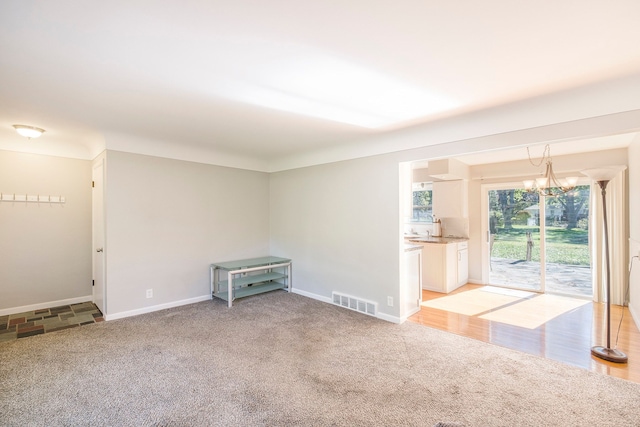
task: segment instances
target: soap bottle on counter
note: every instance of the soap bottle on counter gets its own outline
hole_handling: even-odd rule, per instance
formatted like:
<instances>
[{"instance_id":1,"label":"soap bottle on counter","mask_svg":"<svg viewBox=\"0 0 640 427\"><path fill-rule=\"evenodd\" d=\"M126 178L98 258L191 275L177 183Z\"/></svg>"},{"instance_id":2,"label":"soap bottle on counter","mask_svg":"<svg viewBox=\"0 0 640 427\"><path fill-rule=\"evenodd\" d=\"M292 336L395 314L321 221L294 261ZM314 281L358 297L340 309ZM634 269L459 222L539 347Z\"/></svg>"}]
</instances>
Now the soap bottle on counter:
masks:
<instances>
[{"instance_id":1,"label":"soap bottle on counter","mask_svg":"<svg viewBox=\"0 0 640 427\"><path fill-rule=\"evenodd\" d=\"M432 236L435 237L441 237L442 233L441 225L441 221L439 218L435 219L434 217L433 227L433 231Z\"/></svg>"}]
</instances>

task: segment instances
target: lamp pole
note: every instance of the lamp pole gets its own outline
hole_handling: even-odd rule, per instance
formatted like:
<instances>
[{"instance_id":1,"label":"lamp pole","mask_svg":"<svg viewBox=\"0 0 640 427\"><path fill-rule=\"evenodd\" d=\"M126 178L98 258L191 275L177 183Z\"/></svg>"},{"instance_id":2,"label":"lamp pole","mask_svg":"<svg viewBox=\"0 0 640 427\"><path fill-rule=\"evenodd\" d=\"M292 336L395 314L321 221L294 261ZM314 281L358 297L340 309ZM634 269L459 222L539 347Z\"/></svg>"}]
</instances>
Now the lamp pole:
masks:
<instances>
[{"instance_id":1,"label":"lamp pole","mask_svg":"<svg viewBox=\"0 0 640 427\"><path fill-rule=\"evenodd\" d=\"M624 353L616 349L611 349L610 307L611 309L610 292L610 261L606 196L606 188L611 179L626 169L626 165L611 165L580 171L585 175L589 177L598 184L601 190L603 210L604 229L604 242L606 281L605 291L606 307L606 347L600 346L593 346L591 349L591 354L596 357L609 361L617 363L627 363L628 359Z\"/></svg>"},{"instance_id":2,"label":"lamp pole","mask_svg":"<svg viewBox=\"0 0 640 427\"><path fill-rule=\"evenodd\" d=\"M606 269L606 284L605 288L606 308L606 347L598 346L591 347L591 353L595 356L602 359L617 363L626 363L628 360L627 355L616 349L611 349L610 334L610 284L610 267L609 248L608 227L606 203L606 187L610 180L599 180L597 182L601 190L603 210L604 232L604 244Z\"/></svg>"}]
</instances>

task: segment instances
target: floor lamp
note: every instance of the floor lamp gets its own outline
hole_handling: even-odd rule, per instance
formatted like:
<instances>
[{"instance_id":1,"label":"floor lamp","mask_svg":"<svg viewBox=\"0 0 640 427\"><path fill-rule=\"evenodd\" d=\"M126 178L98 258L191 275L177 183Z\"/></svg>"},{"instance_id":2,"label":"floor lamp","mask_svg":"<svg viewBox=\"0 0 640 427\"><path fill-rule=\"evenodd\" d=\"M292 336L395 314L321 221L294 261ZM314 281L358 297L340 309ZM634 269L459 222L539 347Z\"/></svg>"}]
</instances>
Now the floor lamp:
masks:
<instances>
[{"instance_id":1,"label":"floor lamp","mask_svg":"<svg viewBox=\"0 0 640 427\"><path fill-rule=\"evenodd\" d=\"M609 361L617 363L626 363L628 359L626 354L616 349L611 349L610 310L610 269L609 246L607 217L606 202L606 189L608 182L627 167L625 166L607 166L601 168L591 169L580 171L585 175L597 182L601 190L602 199L604 230L604 246L606 269L606 285L605 289L606 307L606 347L600 346L593 346L591 349L591 354L596 357Z\"/></svg>"}]
</instances>

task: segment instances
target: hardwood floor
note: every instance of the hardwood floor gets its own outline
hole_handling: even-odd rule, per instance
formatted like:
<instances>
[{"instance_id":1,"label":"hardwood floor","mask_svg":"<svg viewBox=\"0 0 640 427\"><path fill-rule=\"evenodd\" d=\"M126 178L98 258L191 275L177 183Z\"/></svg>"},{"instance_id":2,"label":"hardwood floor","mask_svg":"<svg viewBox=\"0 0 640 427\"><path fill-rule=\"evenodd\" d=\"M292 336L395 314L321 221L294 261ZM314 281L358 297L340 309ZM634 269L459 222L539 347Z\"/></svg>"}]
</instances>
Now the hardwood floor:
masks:
<instances>
[{"instance_id":1,"label":"hardwood floor","mask_svg":"<svg viewBox=\"0 0 640 427\"><path fill-rule=\"evenodd\" d=\"M550 320L535 329L531 329L485 319L479 316L504 308L505 304L473 315L466 315L444 310L422 306L421 311L412 316L408 320L416 323L457 334L551 359L589 370L640 383L640 333L626 307L612 306L611 313L611 345L615 348L616 336L621 315L624 311L617 347L628 356L628 364L617 364L593 357L590 353L590 348L594 345L606 345L606 335L605 304L589 302L579 307L573 309ZM423 290L423 302L448 296L444 294ZM468 284L447 295L451 295L480 288L483 286ZM517 304L524 300L520 299L507 305ZM522 316L528 315L523 311Z\"/></svg>"}]
</instances>

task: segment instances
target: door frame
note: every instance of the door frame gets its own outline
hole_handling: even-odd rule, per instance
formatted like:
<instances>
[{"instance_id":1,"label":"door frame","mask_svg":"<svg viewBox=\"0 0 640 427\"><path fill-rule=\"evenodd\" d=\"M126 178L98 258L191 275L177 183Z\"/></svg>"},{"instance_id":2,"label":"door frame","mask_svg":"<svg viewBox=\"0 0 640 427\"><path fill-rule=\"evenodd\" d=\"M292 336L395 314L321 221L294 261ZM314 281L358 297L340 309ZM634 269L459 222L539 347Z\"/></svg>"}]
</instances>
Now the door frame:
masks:
<instances>
[{"instance_id":1,"label":"door frame","mask_svg":"<svg viewBox=\"0 0 640 427\"><path fill-rule=\"evenodd\" d=\"M106 243L105 220L105 203L104 198L105 182L104 184L106 163L104 155L102 155L93 162L92 169L92 275L93 280L92 295L93 301L105 317L107 315L106 282ZM102 251L97 252L98 248Z\"/></svg>"}]
</instances>

